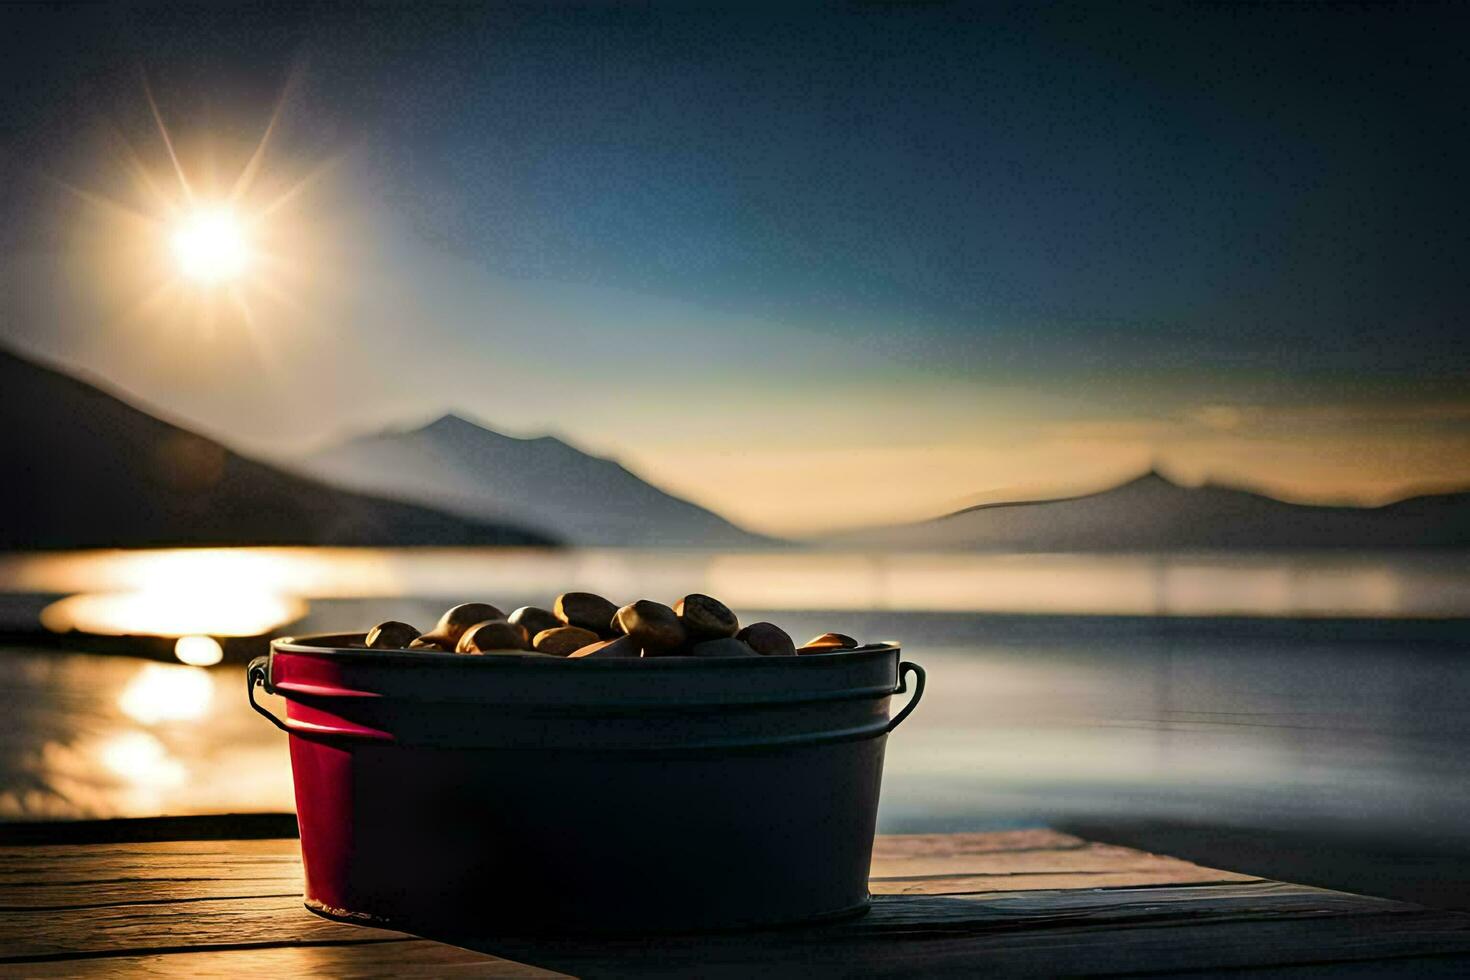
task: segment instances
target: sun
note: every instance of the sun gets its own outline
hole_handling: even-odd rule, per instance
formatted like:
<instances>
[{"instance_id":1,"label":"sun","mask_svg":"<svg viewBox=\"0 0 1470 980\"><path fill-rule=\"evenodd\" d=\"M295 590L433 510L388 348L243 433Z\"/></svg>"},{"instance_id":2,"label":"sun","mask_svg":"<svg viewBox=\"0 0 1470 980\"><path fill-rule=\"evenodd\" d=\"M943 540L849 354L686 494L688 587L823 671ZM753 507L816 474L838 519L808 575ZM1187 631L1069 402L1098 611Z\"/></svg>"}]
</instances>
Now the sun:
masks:
<instances>
[{"instance_id":1,"label":"sun","mask_svg":"<svg viewBox=\"0 0 1470 980\"><path fill-rule=\"evenodd\" d=\"M250 259L250 248L243 224L228 207L201 207L182 216L172 231L170 242L174 256L183 275L189 279L204 285L222 284L237 280L247 271Z\"/></svg>"},{"instance_id":2,"label":"sun","mask_svg":"<svg viewBox=\"0 0 1470 980\"><path fill-rule=\"evenodd\" d=\"M51 177L51 181L74 196L86 209L75 233L79 254L95 263L94 289L114 310L109 327L146 326L154 331L185 332L202 344L228 344L241 337L265 363L274 360L272 331L284 322L298 322L306 309L300 298L338 283L321 257L330 254L323 216L306 197L343 158L339 155L313 161L281 159L272 146L292 84L289 80L253 148L235 136L193 129L186 144L177 145L145 81L143 93L153 117L161 150L149 154L133 147L124 136L108 145L115 154L102 178L120 197Z\"/></svg>"}]
</instances>

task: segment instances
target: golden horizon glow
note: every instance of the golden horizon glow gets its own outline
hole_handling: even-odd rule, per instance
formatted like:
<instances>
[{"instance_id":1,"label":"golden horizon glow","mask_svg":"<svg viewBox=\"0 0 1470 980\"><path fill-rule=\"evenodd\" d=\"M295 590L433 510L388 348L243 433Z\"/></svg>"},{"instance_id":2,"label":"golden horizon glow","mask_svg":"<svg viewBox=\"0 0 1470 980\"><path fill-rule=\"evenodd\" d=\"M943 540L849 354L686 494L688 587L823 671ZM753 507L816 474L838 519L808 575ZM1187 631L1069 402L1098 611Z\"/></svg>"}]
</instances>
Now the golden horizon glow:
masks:
<instances>
[{"instance_id":1,"label":"golden horizon glow","mask_svg":"<svg viewBox=\"0 0 1470 980\"><path fill-rule=\"evenodd\" d=\"M170 238L173 253L184 276L201 284L212 285L236 280L246 272L250 264L251 250L242 224L231 208L220 206L198 208L187 214L175 227Z\"/></svg>"}]
</instances>

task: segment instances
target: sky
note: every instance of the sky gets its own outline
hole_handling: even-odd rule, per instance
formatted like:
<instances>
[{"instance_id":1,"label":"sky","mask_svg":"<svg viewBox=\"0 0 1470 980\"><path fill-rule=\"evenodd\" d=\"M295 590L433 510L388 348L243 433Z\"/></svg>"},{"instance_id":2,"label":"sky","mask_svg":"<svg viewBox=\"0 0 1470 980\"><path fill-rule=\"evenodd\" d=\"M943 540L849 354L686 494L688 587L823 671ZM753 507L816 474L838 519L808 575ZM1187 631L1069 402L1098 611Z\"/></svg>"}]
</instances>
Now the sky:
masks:
<instances>
[{"instance_id":1,"label":"sky","mask_svg":"<svg viewBox=\"0 0 1470 980\"><path fill-rule=\"evenodd\" d=\"M1368 502L1470 482L1470 266L1464 174L1470 173L1470 13L1457 6L858 5L845 7L290 5L9 7L0 15L0 343L91 376L166 415L263 457L290 457L349 434L458 412L515 435L554 432L756 529L780 533L925 517L971 503L1099 488L1155 465L1181 480L1241 483L1293 499ZM171 239L184 215L238 193L231 206L249 220L252 266L227 288L181 281Z\"/></svg>"}]
</instances>

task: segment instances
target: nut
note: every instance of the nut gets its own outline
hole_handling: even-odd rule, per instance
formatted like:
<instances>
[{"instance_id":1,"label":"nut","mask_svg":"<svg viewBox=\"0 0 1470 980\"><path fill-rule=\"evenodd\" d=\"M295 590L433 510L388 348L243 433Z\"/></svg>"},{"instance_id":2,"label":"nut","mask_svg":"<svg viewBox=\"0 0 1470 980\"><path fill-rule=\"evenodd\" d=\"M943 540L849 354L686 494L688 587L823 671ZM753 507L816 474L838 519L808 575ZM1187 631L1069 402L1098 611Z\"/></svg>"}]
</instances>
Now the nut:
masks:
<instances>
[{"instance_id":1,"label":"nut","mask_svg":"<svg viewBox=\"0 0 1470 980\"><path fill-rule=\"evenodd\" d=\"M404 649L409 647L411 643L419 637L419 631L411 625L397 621L385 621L373 627L366 635L365 646L374 649Z\"/></svg>"},{"instance_id":2,"label":"nut","mask_svg":"<svg viewBox=\"0 0 1470 980\"><path fill-rule=\"evenodd\" d=\"M499 619L477 623L462 631L456 646L456 653L481 654L493 652L523 652L529 648L529 640L524 627Z\"/></svg>"},{"instance_id":3,"label":"nut","mask_svg":"<svg viewBox=\"0 0 1470 980\"><path fill-rule=\"evenodd\" d=\"M689 594L675 604L674 610L682 621L691 640L696 642L735 636L739 628L738 619L730 609L718 600L704 594Z\"/></svg>"},{"instance_id":4,"label":"nut","mask_svg":"<svg viewBox=\"0 0 1470 980\"><path fill-rule=\"evenodd\" d=\"M792 639L784 630L768 622L756 622L748 625L739 631L735 638L744 642L759 654L769 656L785 656L796 655L796 648Z\"/></svg>"},{"instance_id":5,"label":"nut","mask_svg":"<svg viewBox=\"0 0 1470 980\"><path fill-rule=\"evenodd\" d=\"M612 602L595 594L583 592L570 592L557 596L553 610L557 618L564 624L590 630L605 638L611 638L616 635L610 625L618 609Z\"/></svg>"},{"instance_id":6,"label":"nut","mask_svg":"<svg viewBox=\"0 0 1470 980\"><path fill-rule=\"evenodd\" d=\"M832 652L838 650L855 648L859 646L858 640L840 633L829 632L820 635L810 640L796 651L799 654Z\"/></svg>"},{"instance_id":7,"label":"nut","mask_svg":"<svg viewBox=\"0 0 1470 980\"><path fill-rule=\"evenodd\" d=\"M743 641L730 637L694 643L688 650L688 656L707 658L740 657L752 657L760 655Z\"/></svg>"},{"instance_id":8,"label":"nut","mask_svg":"<svg viewBox=\"0 0 1470 980\"><path fill-rule=\"evenodd\" d=\"M508 622L523 626L529 635L533 637L543 631L560 627L564 625L553 613L540 607L530 606L523 606L513 611L507 618Z\"/></svg>"},{"instance_id":9,"label":"nut","mask_svg":"<svg viewBox=\"0 0 1470 980\"><path fill-rule=\"evenodd\" d=\"M641 599L617 611L615 620L622 632L632 639L650 656L663 655L676 649L684 643L687 636L683 622L672 608L651 600Z\"/></svg>"},{"instance_id":10,"label":"nut","mask_svg":"<svg viewBox=\"0 0 1470 980\"><path fill-rule=\"evenodd\" d=\"M627 636L620 636L613 639L599 641L584 647L570 654L570 658L591 658L600 659L623 658L637 658L641 656L641 650L635 640Z\"/></svg>"},{"instance_id":11,"label":"nut","mask_svg":"<svg viewBox=\"0 0 1470 980\"><path fill-rule=\"evenodd\" d=\"M470 626L487 621L504 621L504 613L492 605L485 603L465 603L450 608L443 614L434 628L423 636L428 639L451 651L456 649L461 636Z\"/></svg>"},{"instance_id":12,"label":"nut","mask_svg":"<svg viewBox=\"0 0 1470 980\"><path fill-rule=\"evenodd\" d=\"M599 642L600 638L595 632L577 627L559 625L537 633L533 639L532 646L536 651L557 656L567 656L586 646Z\"/></svg>"}]
</instances>

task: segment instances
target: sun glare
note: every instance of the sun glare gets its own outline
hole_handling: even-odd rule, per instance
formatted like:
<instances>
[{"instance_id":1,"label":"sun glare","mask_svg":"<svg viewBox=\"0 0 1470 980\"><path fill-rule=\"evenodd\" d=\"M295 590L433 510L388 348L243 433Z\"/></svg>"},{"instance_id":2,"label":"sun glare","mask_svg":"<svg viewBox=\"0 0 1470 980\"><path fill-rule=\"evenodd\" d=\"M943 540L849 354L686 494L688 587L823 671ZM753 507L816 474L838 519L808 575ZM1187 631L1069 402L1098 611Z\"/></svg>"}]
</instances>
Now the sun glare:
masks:
<instances>
[{"instance_id":1,"label":"sun glare","mask_svg":"<svg viewBox=\"0 0 1470 980\"><path fill-rule=\"evenodd\" d=\"M143 92L156 124L161 153L147 154L121 138L106 145L117 155L101 178L107 193L51 178L85 207L74 234L78 255L96 265L92 288L114 315L109 327L141 326L177 338L186 330L190 341L246 354L267 369L275 365L272 330L304 312L301 295L336 283L322 272L323 224L306 195L335 167L339 157L316 161L276 159L270 149L292 83L290 79L253 149L234 135L191 130L185 142L177 144L145 82Z\"/></svg>"},{"instance_id":2,"label":"sun glare","mask_svg":"<svg viewBox=\"0 0 1470 980\"><path fill-rule=\"evenodd\" d=\"M173 231L171 242L174 255L184 276L201 284L215 284L235 280L244 273L249 261L249 247L241 223L230 210L223 208L199 209L185 216Z\"/></svg>"}]
</instances>

